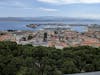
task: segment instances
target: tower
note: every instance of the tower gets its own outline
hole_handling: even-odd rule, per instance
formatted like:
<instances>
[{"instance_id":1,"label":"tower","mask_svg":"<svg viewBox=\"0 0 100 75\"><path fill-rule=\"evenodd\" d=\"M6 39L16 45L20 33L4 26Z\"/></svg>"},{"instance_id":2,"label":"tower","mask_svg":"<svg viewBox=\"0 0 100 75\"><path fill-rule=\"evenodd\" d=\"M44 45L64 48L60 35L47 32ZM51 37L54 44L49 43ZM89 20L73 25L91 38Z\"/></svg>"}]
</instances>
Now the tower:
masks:
<instances>
[{"instance_id":1,"label":"tower","mask_svg":"<svg viewBox=\"0 0 100 75\"><path fill-rule=\"evenodd\" d=\"M48 35L46 31L44 34L43 41L46 42L47 42L47 35Z\"/></svg>"}]
</instances>

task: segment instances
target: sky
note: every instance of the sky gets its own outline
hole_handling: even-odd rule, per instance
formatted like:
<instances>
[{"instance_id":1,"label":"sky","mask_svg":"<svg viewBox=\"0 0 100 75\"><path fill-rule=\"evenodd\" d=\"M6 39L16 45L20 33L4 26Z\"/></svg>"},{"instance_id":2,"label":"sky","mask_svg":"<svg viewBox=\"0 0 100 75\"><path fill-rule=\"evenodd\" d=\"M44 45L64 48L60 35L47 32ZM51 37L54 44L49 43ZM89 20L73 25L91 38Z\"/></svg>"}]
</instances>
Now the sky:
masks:
<instances>
[{"instance_id":1,"label":"sky","mask_svg":"<svg viewBox=\"0 0 100 75\"><path fill-rule=\"evenodd\" d=\"M0 17L30 17L45 16L52 16L67 17L71 17L86 18L100 19L100 0L0 0Z\"/></svg>"}]
</instances>

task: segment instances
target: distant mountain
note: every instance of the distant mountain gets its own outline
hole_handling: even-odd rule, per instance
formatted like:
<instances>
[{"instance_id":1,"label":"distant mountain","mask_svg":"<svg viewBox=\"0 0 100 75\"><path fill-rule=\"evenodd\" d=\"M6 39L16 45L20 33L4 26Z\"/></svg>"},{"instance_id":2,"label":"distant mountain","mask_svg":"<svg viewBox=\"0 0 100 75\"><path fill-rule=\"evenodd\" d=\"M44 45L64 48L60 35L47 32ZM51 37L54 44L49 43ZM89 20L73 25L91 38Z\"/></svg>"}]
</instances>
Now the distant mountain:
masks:
<instances>
[{"instance_id":1,"label":"distant mountain","mask_svg":"<svg viewBox=\"0 0 100 75\"><path fill-rule=\"evenodd\" d=\"M33 21L33 18L29 17L30 18L26 17L2 17L1 16L0 21Z\"/></svg>"},{"instance_id":2,"label":"distant mountain","mask_svg":"<svg viewBox=\"0 0 100 75\"><path fill-rule=\"evenodd\" d=\"M40 17L2 17L1 16L0 21L100 21L100 20L91 19L79 18L74 18L66 17L62 17L48 16L44 16Z\"/></svg>"}]
</instances>

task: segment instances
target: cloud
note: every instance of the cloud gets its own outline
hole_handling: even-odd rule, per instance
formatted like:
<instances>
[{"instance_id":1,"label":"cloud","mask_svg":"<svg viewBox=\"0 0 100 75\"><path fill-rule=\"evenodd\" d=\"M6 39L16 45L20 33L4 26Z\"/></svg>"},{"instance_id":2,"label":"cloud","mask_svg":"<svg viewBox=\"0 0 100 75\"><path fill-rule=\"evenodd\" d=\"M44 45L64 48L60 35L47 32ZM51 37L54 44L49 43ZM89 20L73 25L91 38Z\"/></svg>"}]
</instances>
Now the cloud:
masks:
<instances>
[{"instance_id":1,"label":"cloud","mask_svg":"<svg viewBox=\"0 0 100 75\"><path fill-rule=\"evenodd\" d=\"M49 3L56 3L60 1L55 0L37 0L37 1Z\"/></svg>"},{"instance_id":2,"label":"cloud","mask_svg":"<svg viewBox=\"0 0 100 75\"><path fill-rule=\"evenodd\" d=\"M80 3L100 3L100 0L38 0L36 1L42 2L55 4L67 4Z\"/></svg>"},{"instance_id":3,"label":"cloud","mask_svg":"<svg viewBox=\"0 0 100 75\"><path fill-rule=\"evenodd\" d=\"M17 8L20 9L18 8L23 9L34 9L23 2L16 0L1 0L0 3L0 7L5 8Z\"/></svg>"},{"instance_id":4,"label":"cloud","mask_svg":"<svg viewBox=\"0 0 100 75\"><path fill-rule=\"evenodd\" d=\"M58 11L57 9L45 8L41 7L38 9L49 12L53 12Z\"/></svg>"},{"instance_id":5,"label":"cloud","mask_svg":"<svg viewBox=\"0 0 100 75\"><path fill-rule=\"evenodd\" d=\"M80 0L80 3L100 3L100 0Z\"/></svg>"}]
</instances>

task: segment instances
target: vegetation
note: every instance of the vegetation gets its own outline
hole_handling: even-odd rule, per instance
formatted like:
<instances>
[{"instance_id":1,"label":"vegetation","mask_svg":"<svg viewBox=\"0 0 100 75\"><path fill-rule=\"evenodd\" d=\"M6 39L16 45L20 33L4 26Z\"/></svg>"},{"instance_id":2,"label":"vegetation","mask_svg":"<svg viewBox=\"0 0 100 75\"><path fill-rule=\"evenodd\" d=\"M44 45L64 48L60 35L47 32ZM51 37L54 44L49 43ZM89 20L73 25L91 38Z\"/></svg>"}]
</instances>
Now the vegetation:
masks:
<instances>
[{"instance_id":1,"label":"vegetation","mask_svg":"<svg viewBox=\"0 0 100 75\"><path fill-rule=\"evenodd\" d=\"M30 35L28 36L28 40L30 40L34 38L32 37L34 36Z\"/></svg>"},{"instance_id":2,"label":"vegetation","mask_svg":"<svg viewBox=\"0 0 100 75\"><path fill-rule=\"evenodd\" d=\"M0 75L61 75L71 73L89 72L94 71L100 71L100 48L95 48L87 46L73 47L61 49L59 49L48 47L43 47L41 46L35 47L31 45L17 45L17 44L13 42L9 42L7 41L5 42L0 42Z\"/></svg>"}]
</instances>

